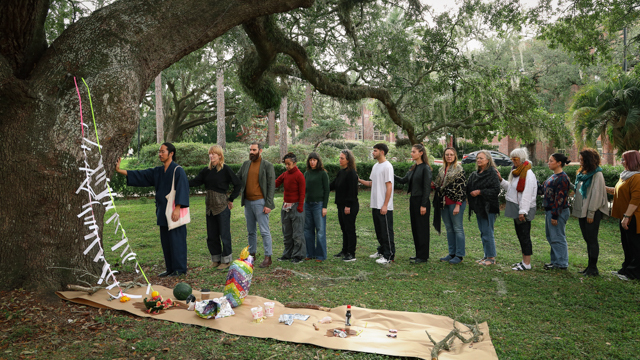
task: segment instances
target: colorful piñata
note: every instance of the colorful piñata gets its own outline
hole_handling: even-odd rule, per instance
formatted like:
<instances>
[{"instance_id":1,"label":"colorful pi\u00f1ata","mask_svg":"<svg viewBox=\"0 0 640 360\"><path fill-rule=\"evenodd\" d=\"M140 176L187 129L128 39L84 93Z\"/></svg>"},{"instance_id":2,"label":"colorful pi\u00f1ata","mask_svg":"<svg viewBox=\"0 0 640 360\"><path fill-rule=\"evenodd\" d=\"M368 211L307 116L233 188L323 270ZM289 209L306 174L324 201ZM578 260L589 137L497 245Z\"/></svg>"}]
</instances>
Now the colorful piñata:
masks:
<instances>
[{"instance_id":1,"label":"colorful pi\u00f1ata","mask_svg":"<svg viewBox=\"0 0 640 360\"><path fill-rule=\"evenodd\" d=\"M229 269L224 291L224 295L229 302L232 308L234 308L242 304L245 298L248 294L251 283L253 272L253 257L249 255L248 247L245 247L242 251L239 259L233 261L233 262Z\"/></svg>"}]
</instances>

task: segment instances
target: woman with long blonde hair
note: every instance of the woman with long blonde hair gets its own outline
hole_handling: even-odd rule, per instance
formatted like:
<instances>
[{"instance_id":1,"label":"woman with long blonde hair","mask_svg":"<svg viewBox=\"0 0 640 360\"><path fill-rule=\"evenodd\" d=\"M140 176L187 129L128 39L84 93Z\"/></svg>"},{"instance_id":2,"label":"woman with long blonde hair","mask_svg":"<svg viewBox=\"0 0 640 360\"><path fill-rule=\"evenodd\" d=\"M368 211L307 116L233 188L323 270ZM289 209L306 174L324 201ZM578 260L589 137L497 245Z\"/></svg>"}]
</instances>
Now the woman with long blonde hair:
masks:
<instances>
[{"instance_id":1,"label":"woman with long blonde hair","mask_svg":"<svg viewBox=\"0 0 640 360\"><path fill-rule=\"evenodd\" d=\"M233 207L233 202L238 196L242 187L240 179L235 174L228 165L224 164L224 155L222 147L218 145L212 145L209 150L209 164L192 180L188 182L190 187L205 185L206 193L206 201L207 244L212 260L213 266L220 270L228 268L232 259L232 249L230 227L230 211ZM233 184L233 190L230 196L226 196L230 185Z\"/></svg>"},{"instance_id":2,"label":"woman with long blonde hair","mask_svg":"<svg viewBox=\"0 0 640 360\"><path fill-rule=\"evenodd\" d=\"M465 254L465 236L463 224L464 211L467 203L466 190L466 178L464 170L458 162L456 149L452 147L447 147L444 152L443 165L440 169L433 184L435 190L434 201L434 227L440 234L440 215L445 225L449 250L448 254L439 260L455 265L463 261Z\"/></svg>"}]
</instances>

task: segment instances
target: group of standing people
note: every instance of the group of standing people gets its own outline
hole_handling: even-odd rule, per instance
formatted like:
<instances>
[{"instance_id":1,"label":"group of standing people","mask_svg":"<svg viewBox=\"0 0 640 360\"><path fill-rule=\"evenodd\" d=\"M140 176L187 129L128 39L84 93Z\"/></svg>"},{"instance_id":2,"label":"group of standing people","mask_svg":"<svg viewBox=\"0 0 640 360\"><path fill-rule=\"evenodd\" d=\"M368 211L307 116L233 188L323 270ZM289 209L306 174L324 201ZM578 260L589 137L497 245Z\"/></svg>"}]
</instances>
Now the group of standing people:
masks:
<instances>
[{"instance_id":1,"label":"group of standing people","mask_svg":"<svg viewBox=\"0 0 640 360\"><path fill-rule=\"evenodd\" d=\"M543 265L545 269L566 269L568 265L568 249L565 231L570 214L578 218L581 231L587 245L588 265L581 273L590 276L599 275L597 264L599 254L598 235L600 220L609 213L607 193L614 195L611 217L620 219L621 240L625 256L622 268L615 274L624 279L640 278L640 208L640 152L628 151L623 154L622 161L625 169L615 187L606 187L598 152L588 148L580 152L580 167L576 178L573 211L569 210L568 199L571 186L569 178L562 168L570 162L564 154L555 153L548 158L548 165L553 174L542 184L538 183L526 150L522 148L513 150L510 155L513 167L507 180L502 178L488 151L480 151L476 157L476 169L467 180L454 148L445 148L442 168L433 180L426 150L422 144L413 145L411 155L414 164L404 177L395 176L392 164L385 159L389 148L382 143L373 146L373 156L376 161L368 181L358 178L354 155L348 150L342 150L339 157L340 171L331 183L317 152L309 154L304 175L298 168L296 155L288 152L283 159L286 171L276 179L273 165L262 157L262 145L251 143L248 159L236 174L224 162L224 150L216 144L209 149L209 164L190 182L183 169L175 163L176 149L171 143L163 143L158 153L162 166L141 171L122 170L118 159L116 171L126 176L128 186L155 186L156 210L166 268L159 276L175 276L186 274L186 225L169 231L165 214L166 196L175 183L176 197L172 218L178 219L180 208L189 207L189 186L205 185L207 243L213 265L222 270L228 268L232 259L230 220L234 201L239 195L245 212L249 252L255 258L257 250L257 231L259 227L265 256L259 267L266 268L272 264L272 239L269 226L269 214L275 208L274 199L275 188L284 186L284 197L281 211L284 251L278 260L299 263L305 260L323 261L327 259L326 218L330 190L334 190L339 222L342 232L342 249L334 256L348 263L356 260L357 236L355 222L360 209L358 199L358 183L371 188L370 204L378 245L376 253L368 256L380 264L388 264L396 260L393 221L393 183L408 184L410 218L415 251L410 261L416 264L427 262L430 256L430 195L433 190L434 228L439 232L444 222L448 245L448 254L440 259L454 265L462 262L465 256L465 236L463 222L465 208L476 215L476 221L481 237L484 255L477 263L487 266L495 264L497 255L494 234L494 223L500 211L498 196L502 188L506 195L505 216L513 219L515 231L521 247L522 261L512 265L512 270L523 271L532 269L531 222L536 218L536 196L543 196L546 237L550 245L550 262Z\"/></svg>"}]
</instances>

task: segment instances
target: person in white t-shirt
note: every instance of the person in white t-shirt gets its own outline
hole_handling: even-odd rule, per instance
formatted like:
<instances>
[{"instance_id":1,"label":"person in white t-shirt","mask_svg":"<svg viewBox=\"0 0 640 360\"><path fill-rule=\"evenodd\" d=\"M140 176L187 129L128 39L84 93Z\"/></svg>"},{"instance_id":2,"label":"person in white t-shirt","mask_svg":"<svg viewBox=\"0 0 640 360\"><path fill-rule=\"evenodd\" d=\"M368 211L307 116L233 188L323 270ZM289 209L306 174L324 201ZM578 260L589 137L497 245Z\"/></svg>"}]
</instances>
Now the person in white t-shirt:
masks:
<instances>
[{"instance_id":1,"label":"person in white t-shirt","mask_svg":"<svg viewBox=\"0 0 640 360\"><path fill-rule=\"evenodd\" d=\"M376 262L380 264L388 264L394 260L395 256L395 249L393 225L393 199L394 173L392 165L385 159L388 152L387 144L379 143L373 146L373 156L378 162L373 166L369 181L359 179L358 181L364 185L372 188L371 193L370 208L371 206L374 225L379 245L375 254L370 255L370 258L377 258Z\"/></svg>"}]
</instances>

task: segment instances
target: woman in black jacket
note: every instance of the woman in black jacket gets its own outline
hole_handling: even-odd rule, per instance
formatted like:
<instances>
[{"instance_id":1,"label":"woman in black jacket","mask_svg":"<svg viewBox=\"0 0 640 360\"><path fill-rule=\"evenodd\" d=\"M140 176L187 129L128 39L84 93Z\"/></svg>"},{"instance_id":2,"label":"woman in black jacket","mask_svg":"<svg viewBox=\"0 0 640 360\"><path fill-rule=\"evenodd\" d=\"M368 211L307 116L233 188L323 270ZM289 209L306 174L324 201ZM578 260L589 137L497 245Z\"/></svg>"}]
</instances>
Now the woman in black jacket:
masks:
<instances>
[{"instance_id":1,"label":"woman in black jacket","mask_svg":"<svg viewBox=\"0 0 640 360\"><path fill-rule=\"evenodd\" d=\"M212 145L209 150L210 161L208 166L201 170L195 179L189 181L189 187L205 185L206 193L206 201L207 245L211 255L213 266L220 270L228 269L232 260L232 248L230 226L230 211L233 207L233 201L239 194L243 184L228 165L224 164L223 148L218 145ZM230 184L233 184L233 192L227 198L227 192Z\"/></svg>"},{"instance_id":2,"label":"woman in black jacket","mask_svg":"<svg viewBox=\"0 0 640 360\"><path fill-rule=\"evenodd\" d=\"M494 225L499 209L499 204L498 197L500 190L500 180L493 160L489 151L481 150L476 157L477 171L470 175L467 185L467 197L469 205L469 217L471 216L471 212L475 212L478 226L480 230L484 253L484 257L476 262L482 265L491 265L495 264L496 252L494 234Z\"/></svg>"},{"instance_id":3,"label":"woman in black jacket","mask_svg":"<svg viewBox=\"0 0 640 360\"><path fill-rule=\"evenodd\" d=\"M429 256L430 234L429 221L431 205L429 199L431 188L432 173L429 164L425 147L421 144L416 144L412 146L411 156L415 163L402 179L395 175L395 182L402 184L408 183L408 193L411 193L410 200L410 219L416 254L417 255L409 260L416 264L428 262Z\"/></svg>"},{"instance_id":4,"label":"woman in black jacket","mask_svg":"<svg viewBox=\"0 0 640 360\"><path fill-rule=\"evenodd\" d=\"M342 150L339 159L339 163L341 168L336 177L330 185L330 190L335 190L335 203L338 209L338 216L339 222L343 235L343 242L341 252L333 256L348 262L356 261L355 252L357 243L355 222L359 211L358 192L358 176L356 170L355 158L350 150Z\"/></svg>"}]
</instances>

